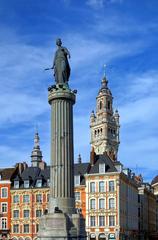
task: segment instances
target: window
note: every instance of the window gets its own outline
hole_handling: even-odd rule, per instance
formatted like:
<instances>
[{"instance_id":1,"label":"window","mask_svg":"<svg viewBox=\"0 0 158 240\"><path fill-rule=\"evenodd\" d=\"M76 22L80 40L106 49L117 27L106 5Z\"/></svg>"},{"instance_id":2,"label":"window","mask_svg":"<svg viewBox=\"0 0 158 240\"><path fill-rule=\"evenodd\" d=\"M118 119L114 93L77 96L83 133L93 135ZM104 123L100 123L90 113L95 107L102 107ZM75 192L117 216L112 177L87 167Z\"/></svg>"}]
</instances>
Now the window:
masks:
<instances>
[{"instance_id":1,"label":"window","mask_svg":"<svg viewBox=\"0 0 158 240\"><path fill-rule=\"evenodd\" d=\"M91 182L90 185L90 192L95 192L95 182Z\"/></svg>"},{"instance_id":2,"label":"window","mask_svg":"<svg viewBox=\"0 0 158 240\"><path fill-rule=\"evenodd\" d=\"M115 208L115 205L114 198L110 198L109 201L109 209L111 209Z\"/></svg>"},{"instance_id":3,"label":"window","mask_svg":"<svg viewBox=\"0 0 158 240\"><path fill-rule=\"evenodd\" d=\"M30 216L29 211L30 210L24 210L23 213L23 217L25 218L29 218L29 214Z\"/></svg>"},{"instance_id":4,"label":"window","mask_svg":"<svg viewBox=\"0 0 158 240\"><path fill-rule=\"evenodd\" d=\"M36 201L37 203L41 203L42 201L42 195L41 194L37 194L36 197Z\"/></svg>"},{"instance_id":5,"label":"window","mask_svg":"<svg viewBox=\"0 0 158 240\"><path fill-rule=\"evenodd\" d=\"M80 192L75 192L75 200L78 201L80 200Z\"/></svg>"},{"instance_id":6,"label":"window","mask_svg":"<svg viewBox=\"0 0 158 240\"><path fill-rule=\"evenodd\" d=\"M99 226L105 226L105 217L103 216L99 216Z\"/></svg>"},{"instance_id":7,"label":"window","mask_svg":"<svg viewBox=\"0 0 158 240\"><path fill-rule=\"evenodd\" d=\"M19 181L15 180L14 183L14 188L19 188Z\"/></svg>"},{"instance_id":8,"label":"window","mask_svg":"<svg viewBox=\"0 0 158 240\"><path fill-rule=\"evenodd\" d=\"M13 227L13 233L19 233L19 224L14 224Z\"/></svg>"},{"instance_id":9,"label":"window","mask_svg":"<svg viewBox=\"0 0 158 240\"><path fill-rule=\"evenodd\" d=\"M75 186L80 185L80 175L76 175L75 177L74 175L74 182Z\"/></svg>"},{"instance_id":10,"label":"window","mask_svg":"<svg viewBox=\"0 0 158 240\"><path fill-rule=\"evenodd\" d=\"M115 216L109 216L109 226L115 226Z\"/></svg>"},{"instance_id":11,"label":"window","mask_svg":"<svg viewBox=\"0 0 158 240\"><path fill-rule=\"evenodd\" d=\"M19 203L19 195L14 195L13 198L13 203Z\"/></svg>"},{"instance_id":12,"label":"window","mask_svg":"<svg viewBox=\"0 0 158 240\"><path fill-rule=\"evenodd\" d=\"M104 192L105 191L104 188L104 182L102 181L100 182L99 183L99 192Z\"/></svg>"},{"instance_id":13,"label":"window","mask_svg":"<svg viewBox=\"0 0 158 240\"><path fill-rule=\"evenodd\" d=\"M1 191L1 197L3 198L7 198L8 196L8 188L4 187L6 188L2 188Z\"/></svg>"},{"instance_id":14,"label":"window","mask_svg":"<svg viewBox=\"0 0 158 240\"><path fill-rule=\"evenodd\" d=\"M90 216L90 226L93 226L91 227L95 226L95 216Z\"/></svg>"},{"instance_id":15,"label":"window","mask_svg":"<svg viewBox=\"0 0 158 240\"><path fill-rule=\"evenodd\" d=\"M2 229L7 229L7 219L6 218L2 218L1 221L1 225Z\"/></svg>"},{"instance_id":16,"label":"window","mask_svg":"<svg viewBox=\"0 0 158 240\"><path fill-rule=\"evenodd\" d=\"M29 188L29 180L25 180L24 183L24 188Z\"/></svg>"},{"instance_id":17,"label":"window","mask_svg":"<svg viewBox=\"0 0 158 240\"><path fill-rule=\"evenodd\" d=\"M13 213L13 218L19 218L19 210L14 210Z\"/></svg>"},{"instance_id":18,"label":"window","mask_svg":"<svg viewBox=\"0 0 158 240\"><path fill-rule=\"evenodd\" d=\"M103 199L99 199L99 209L104 209L105 207L105 200Z\"/></svg>"},{"instance_id":19,"label":"window","mask_svg":"<svg viewBox=\"0 0 158 240\"><path fill-rule=\"evenodd\" d=\"M36 224L36 234L39 230L39 224Z\"/></svg>"},{"instance_id":20,"label":"window","mask_svg":"<svg viewBox=\"0 0 158 240\"><path fill-rule=\"evenodd\" d=\"M1 205L1 209L2 213L6 213L7 211L7 203L2 203Z\"/></svg>"},{"instance_id":21,"label":"window","mask_svg":"<svg viewBox=\"0 0 158 240\"><path fill-rule=\"evenodd\" d=\"M27 195L23 195L23 202L25 203L29 203L30 202L30 198L28 194Z\"/></svg>"},{"instance_id":22,"label":"window","mask_svg":"<svg viewBox=\"0 0 158 240\"><path fill-rule=\"evenodd\" d=\"M38 179L36 182L36 187L41 187L42 185L42 179Z\"/></svg>"},{"instance_id":23,"label":"window","mask_svg":"<svg viewBox=\"0 0 158 240\"><path fill-rule=\"evenodd\" d=\"M100 111L102 108L102 101L100 101L99 105Z\"/></svg>"},{"instance_id":24,"label":"window","mask_svg":"<svg viewBox=\"0 0 158 240\"><path fill-rule=\"evenodd\" d=\"M24 224L24 233L29 233L29 224Z\"/></svg>"},{"instance_id":25,"label":"window","mask_svg":"<svg viewBox=\"0 0 158 240\"><path fill-rule=\"evenodd\" d=\"M95 199L91 199L90 202L90 209L95 209Z\"/></svg>"},{"instance_id":26,"label":"window","mask_svg":"<svg viewBox=\"0 0 158 240\"><path fill-rule=\"evenodd\" d=\"M36 217L41 217L42 213L42 210L38 210L40 209L36 210Z\"/></svg>"},{"instance_id":27,"label":"window","mask_svg":"<svg viewBox=\"0 0 158 240\"><path fill-rule=\"evenodd\" d=\"M100 163L99 166L99 173L105 173L105 164L104 163Z\"/></svg>"},{"instance_id":28,"label":"window","mask_svg":"<svg viewBox=\"0 0 158 240\"><path fill-rule=\"evenodd\" d=\"M110 110L111 106L109 105L111 105L109 100L108 102L108 110Z\"/></svg>"},{"instance_id":29,"label":"window","mask_svg":"<svg viewBox=\"0 0 158 240\"><path fill-rule=\"evenodd\" d=\"M114 192L114 181L109 181L109 192Z\"/></svg>"}]
</instances>

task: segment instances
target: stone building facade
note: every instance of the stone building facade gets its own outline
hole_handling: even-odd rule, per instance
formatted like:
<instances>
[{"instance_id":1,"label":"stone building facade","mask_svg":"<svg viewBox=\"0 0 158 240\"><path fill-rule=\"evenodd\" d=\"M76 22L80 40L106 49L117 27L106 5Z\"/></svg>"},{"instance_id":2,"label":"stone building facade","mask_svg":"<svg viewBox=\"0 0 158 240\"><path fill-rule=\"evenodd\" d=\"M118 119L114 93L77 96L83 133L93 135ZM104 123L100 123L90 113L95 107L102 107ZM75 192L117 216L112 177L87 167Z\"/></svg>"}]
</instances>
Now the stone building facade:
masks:
<instances>
[{"instance_id":1,"label":"stone building facade","mask_svg":"<svg viewBox=\"0 0 158 240\"><path fill-rule=\"evenodd\" d=\"M11 220L11 211L10 213L11 205L11 190L10 192L11 186L11 179L14 174L16 170L16 166L15 168L9 168L1 169L0 172L0 239L10 238Z\"/></svg>"}]
</instances>

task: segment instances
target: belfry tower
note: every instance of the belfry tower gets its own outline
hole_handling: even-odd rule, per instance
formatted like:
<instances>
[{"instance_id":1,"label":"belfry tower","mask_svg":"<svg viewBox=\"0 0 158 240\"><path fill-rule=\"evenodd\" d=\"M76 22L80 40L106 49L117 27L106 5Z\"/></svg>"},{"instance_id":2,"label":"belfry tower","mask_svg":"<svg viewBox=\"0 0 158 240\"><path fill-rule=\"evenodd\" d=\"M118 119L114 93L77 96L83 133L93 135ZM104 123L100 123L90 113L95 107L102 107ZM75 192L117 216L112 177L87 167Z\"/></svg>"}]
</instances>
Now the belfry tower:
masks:
<instances>
[{"instance_id":1,"label":"belfry tower","mask_svg":"<svg viewBox=\"0 0 158 240\"><path fill-rule=\"evenodd\" d=\"M101 83L101 87L96 98L96 115L93 110L90 117L91 139L91 145L96 154L102 154L106 152L112 160L117 161L117 155L119 144L119 127L120 129L119 120L119 114L117 110L113 113L113 99L112 94L109 88L108 87L108 82L106 78L106 76L104 76Z\"/></svg>"}]
</instances>

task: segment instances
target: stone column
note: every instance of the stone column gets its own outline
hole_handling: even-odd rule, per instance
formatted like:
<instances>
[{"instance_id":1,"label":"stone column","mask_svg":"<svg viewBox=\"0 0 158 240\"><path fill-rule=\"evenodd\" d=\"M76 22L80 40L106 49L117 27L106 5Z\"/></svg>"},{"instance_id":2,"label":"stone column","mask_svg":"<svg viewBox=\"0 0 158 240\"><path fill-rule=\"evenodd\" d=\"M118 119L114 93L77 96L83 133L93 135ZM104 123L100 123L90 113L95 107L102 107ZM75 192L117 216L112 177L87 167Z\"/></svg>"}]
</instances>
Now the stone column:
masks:
<instances>
[{"instance_id":1,"label":"stone column","mask_svg":"<svg viewBox=\"0 0 158 240\"><path fill-rule=\"evenodd\" d=\"M48 100L51 107L51 161L50 174L51 172L50 181L50 194L49 211L47 215L43 215L40 220L39 230L38 235L38 239L43 240L73 240L86 239L85 227L84 220L81 215L75 212L74 187L74 161L73 138L73 105L75 102L75 93L67 86L69 85L60 84L52 86L49 90Z\"/></svg>"},{"instance_id":2,"label":"stone column","mask_svg":"<svg viewBox=\"0 0 158 240\"><path fill-rule=\"evenodd\" d=\"M62 86L63 87L56 87L49 91L48 101L51 106L51 174L50 185L51 183L50 192L50 212L54 213L53 212L56 207L60 210L65 213L74 213L75 206L74 203L74 161L73 138L73 105L75 102L75 96L74 92L69 89L70 88Z\"/></svg>"}]
</instances>

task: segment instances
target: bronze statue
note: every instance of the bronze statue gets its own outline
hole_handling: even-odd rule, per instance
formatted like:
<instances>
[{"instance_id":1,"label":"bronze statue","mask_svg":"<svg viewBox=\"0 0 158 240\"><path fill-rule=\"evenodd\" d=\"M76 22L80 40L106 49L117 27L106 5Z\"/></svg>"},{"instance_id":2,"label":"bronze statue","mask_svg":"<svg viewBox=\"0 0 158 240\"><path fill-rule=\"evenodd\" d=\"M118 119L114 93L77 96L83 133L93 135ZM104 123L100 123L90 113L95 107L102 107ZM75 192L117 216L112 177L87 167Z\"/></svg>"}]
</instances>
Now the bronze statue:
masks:
<instances>
[{"instance_id":1,"label":"bronze statue","mask_svg":"<svg viewBox=\"0 0 158 240\"><path fill-rule=\"evenodd\" d=\"M58 48L55 53L52 69L54 69L54 73L55 81L57 84L67 83L69 79L70 73L70 68L67 56L70 58L70 54L67 48L63 47L62 46L62 42L60 38L59 37L56 41L56 46L57 44Z\"/></svg>"}]
</instances>

